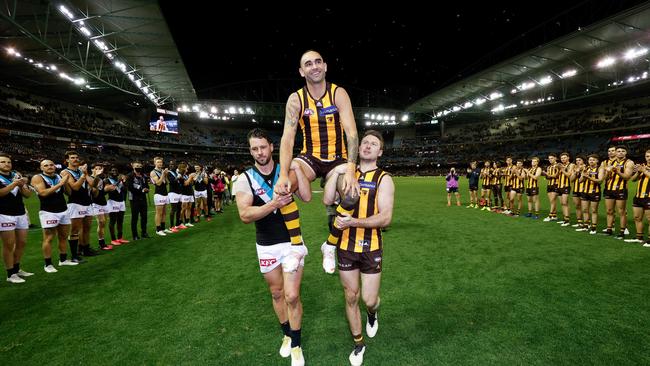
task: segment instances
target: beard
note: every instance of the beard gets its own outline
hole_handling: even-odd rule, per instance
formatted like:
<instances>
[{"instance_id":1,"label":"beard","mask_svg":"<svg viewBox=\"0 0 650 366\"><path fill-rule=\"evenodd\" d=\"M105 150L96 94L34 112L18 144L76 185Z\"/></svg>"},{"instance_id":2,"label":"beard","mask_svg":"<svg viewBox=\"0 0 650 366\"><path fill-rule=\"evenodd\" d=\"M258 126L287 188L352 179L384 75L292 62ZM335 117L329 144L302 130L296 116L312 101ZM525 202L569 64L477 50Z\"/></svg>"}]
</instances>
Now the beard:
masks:
<instances>
[{"instance_id":1,"label":"beard","mask_svg":"<svg viewBox=\"0 0 650 366\"><path fill-rule=\"evenodd\" d=\"M266 166L270 161L270 157L267 156L267 157L260 159L255 158L256 163L261 166Z\"/></svg>"}]
</instances>

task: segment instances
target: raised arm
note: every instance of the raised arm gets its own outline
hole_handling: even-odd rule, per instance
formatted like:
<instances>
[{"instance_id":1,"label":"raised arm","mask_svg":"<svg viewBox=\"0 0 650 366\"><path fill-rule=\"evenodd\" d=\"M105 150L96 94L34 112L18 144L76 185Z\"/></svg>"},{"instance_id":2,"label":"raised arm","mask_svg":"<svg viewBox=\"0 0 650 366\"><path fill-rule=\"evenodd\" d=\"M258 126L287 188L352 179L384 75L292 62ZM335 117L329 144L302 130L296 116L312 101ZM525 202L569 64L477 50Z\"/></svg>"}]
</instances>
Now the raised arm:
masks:
<instances>
[{"instance_id":1,"label":"raised arm","mask_svg":"<svg viewBox=\"0 0 650 366\"><path fill-rule=\"evenodd\" d=\"M359 140L355 121L350 99L348 93L340 87L335 90L335 104L338 110L341 122L346 136L348 161L347 168L343 185L343 190L344 194L356 197L359 195L359 184L356 178L356 166L359 148Z\"/></svg>"},{"instance_id":2,"label":"raised arm","mask_svg":"<svg viewBox=\"0 0 650 366\"><path fill-rule=\"evenodd\" d=\"M300 101L297 93L291 93L286 104L284 128L280 146L280 175L274 187L274 192L280 194L289 194L291 191L291 184L289 178L289 171L293 155L294 142L300 116L299 116L301 108Z\"/></svg>"}]
</instances>

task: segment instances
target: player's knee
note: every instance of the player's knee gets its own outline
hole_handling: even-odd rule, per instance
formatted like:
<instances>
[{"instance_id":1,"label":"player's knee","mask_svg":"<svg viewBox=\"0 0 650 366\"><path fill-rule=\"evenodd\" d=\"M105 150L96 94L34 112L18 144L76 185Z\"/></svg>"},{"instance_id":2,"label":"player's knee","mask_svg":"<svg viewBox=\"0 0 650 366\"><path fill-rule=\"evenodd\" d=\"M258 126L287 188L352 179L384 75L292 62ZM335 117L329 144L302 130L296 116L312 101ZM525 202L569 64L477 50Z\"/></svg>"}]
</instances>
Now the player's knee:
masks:
<instances>
[{"instance_id":1,"label":"player's knee","mask_svg":"<svg viewBox=\"0 0 650 366\"><path fill-rule=\"evenodd\" d=\"M365 304L368 309L372 309L375 308L378 302L378 299L376 295L363 295L363 300Z\"/></svg>"},{"instance_id":2,"label":"player's knee","mask_svg":"<svg viewBox=\"0 0 650 366\"><path fill-rule=\"evenodd\" d=\"M284 295L284 291L280 288L271 288L271 292L272 298L274 301L280 301L283 299Z\"/></svg>"},{"instance_id":3,"label":"player's knee","mask_svg":"<svg viewBox=\"0 0 650 366\"><path fill-rule=\"evenodd\" d=\"M293 307L297 306L300 301L300 296L298 291L285 291L284 293L284 297L286 302L289 306Z\"/></svg>"},{"instance_id":4,"label":"player's knee","mask_svg":"<svg viewBox=\"0 0 650 366\"><path fill-rule=\"evenodd\" d=\"M358 304L360 293L359 289L354 290L346 287L345 289L345 293L346 303L349 305L354 305Z\"/></svg>"},{"instance_id":5,"label":"player's knee","mask_svg":"<svg viewBox=\"0 0 650 366\"><path fill-rule=\"evenodd\" d=\"M614 215L614 209L612 208L607 208L607 215Z\"/></svg>"}]
</instances>

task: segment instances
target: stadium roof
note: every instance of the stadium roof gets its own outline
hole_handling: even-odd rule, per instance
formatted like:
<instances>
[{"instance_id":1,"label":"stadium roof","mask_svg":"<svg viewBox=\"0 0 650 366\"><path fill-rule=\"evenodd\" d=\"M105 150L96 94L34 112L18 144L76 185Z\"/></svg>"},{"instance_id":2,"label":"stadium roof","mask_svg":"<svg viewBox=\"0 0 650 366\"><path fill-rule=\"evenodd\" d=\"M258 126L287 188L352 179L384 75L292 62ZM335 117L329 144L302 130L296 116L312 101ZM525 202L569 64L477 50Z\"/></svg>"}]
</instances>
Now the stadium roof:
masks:
<instances>
[{"instance_id":1,"label":"stadium roof","mask_svg":"<svg viewBox=\"0 0 650 366\"><path fill-rule=\"evenodd\" d=\"M76 101L103 106L117 107L127 105L134 106L146 103L147 96L159 106L176 100L189 101L197 100L195 91L164 18L156 1L121 0L87 1L78 0L55 2L35 0L22 0L7 3L0 11L0 33L4 40L2 47L12 51L13 57L0 57L0 76L5 84L31 89L38 89L39 94L48 94L66 100ZM61 72L69 77L67 82Z\"/></svg>"},{"instance_id":2,"label":"stadium roof","mask_svg":"<svg viewBox=\"0 0 650 366\"><path fill-rule=\"evenodd\" d=\"M575 80L589 93L589 87L599 87L598 81L607 80L617 80L618 76L610 69L599 70L595 66L598 59L610 52L624 51L625 47L644 46L650 26L650 3L645 3L586 27L580 28L571 34L557 39L514 57L441 89L419 100L407 107L407 111L423 113L438 113L455 107L465 115L489 113L494 106L489 94L499 91L506 99L512 94L511 90L518 89L524 82L532 82L541 87L540 78L549 75L556 80L560 80L565 70L574 69L584 76ZM463 110L463 103L473 102L478 98L482 98L484 103L480 108ZM566 90L556 90L556 94L560 94L559 99L565 99L567 95ZM562 89L567 87L562 83ZM643 67L648 70L647 64Z\"/></svg>"}]
</instances>

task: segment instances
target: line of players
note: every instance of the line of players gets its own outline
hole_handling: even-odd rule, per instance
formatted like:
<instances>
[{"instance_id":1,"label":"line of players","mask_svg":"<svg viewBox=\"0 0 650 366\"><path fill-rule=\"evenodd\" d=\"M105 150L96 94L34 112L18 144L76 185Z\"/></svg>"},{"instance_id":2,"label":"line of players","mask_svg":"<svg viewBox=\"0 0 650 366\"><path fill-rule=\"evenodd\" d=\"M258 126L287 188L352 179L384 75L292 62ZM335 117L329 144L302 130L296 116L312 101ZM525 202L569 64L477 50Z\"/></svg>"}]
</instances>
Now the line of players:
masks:
<instances>
[{"instance_id":1,"label":"line of players","mask_svg":"<svg viewBox=\"0 0 650 366\"><path fill-rule=\"evenodd\" d=\"M550 212L544 221L575 227L577 231L585 231L596 235L598 223L598 210L602 195L605 201L607 216L606 228L601 233L633 243L644 243L643 247L650 247L650 239L644 242L644 216L650 220L650 150L646 151L644 164L636 164L628 158L626 146L609 146L607 159L601 162L597 153L586 157L578 156L573 163L569 154L565 152L558 155L549 153L547 166L543 169L540 165L540 160L537 156L530 159L530 166L524 166L524 160L507 157L505 166L501 166L498 162L484 162L483 168L478 169L476 161L471 162L467 172L470 189L470 208L499 212L517 217L521 214L524 193L526 194L528 212L523 216L538 220L540 213L540 180L543 176L547 181L547 195L550 205ZM636 233L635 238L625 239L625 235L629 234L627 226L628 181L638 182L633 201L633 211ZM574 204L576 223L571 225L570 196ZM619 228L615 235L615 214L619 216ZM562 218L558 221L558 197L559 199ZM481 184L480 199L478 195L479 183Z\"/></svg>"},{"instance_id":2,"label":"line of players","mask_svg":"<svg viewBox=\"0 0 650 366\"><path fill-rule=\"evenodd\" d=\"M10 155L0 153L0 234L3 244L3 258L7 274L7 281L11 283L23 283L25 278L34 274L20 269L20 261L26 244L30 218L22 200L35 192L40 200L39 218L43 234L42 247L45 273L54 273L58 271L52 261L52 242L58 237L59 266L76 266L84 261L82 257L96 256L100 252L90 247L89 235L93 217L97 219L97 233L100 250L112 250L114 246L130 243L123 237L123 223L126 209L125 200L129 198L132 215L131 221L132 241L147 238L147 200L151 182L154 186L156 235L163 236L194 226L192 222L198 222L202 212L209 222L211 217L208 195L213 196L216 212L223 212L222 203L224 194L229 195L225 173L209 175L201 165L195 165L191 174L187 163L179 163L177 167L171 162L169 168L165 168L162 158L154 158L154 168L148 177L143 174L142 162L132 162L133 171L122 176L114 166L104 175L104 164L95 163L90 171L76 151L66 151L65 156L66 167L57 175L55 162L47 159L40 162L41 173L33 176L30 181L13 169ZM170 229L165 228L166 206L170 204ZM104 232L108 220L111 243L106 243ZM140 220L141 236L137 230L137 220ZM71 250L68 259L68 246Z\"/></svg>"}]
</instances>

